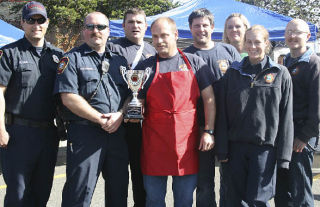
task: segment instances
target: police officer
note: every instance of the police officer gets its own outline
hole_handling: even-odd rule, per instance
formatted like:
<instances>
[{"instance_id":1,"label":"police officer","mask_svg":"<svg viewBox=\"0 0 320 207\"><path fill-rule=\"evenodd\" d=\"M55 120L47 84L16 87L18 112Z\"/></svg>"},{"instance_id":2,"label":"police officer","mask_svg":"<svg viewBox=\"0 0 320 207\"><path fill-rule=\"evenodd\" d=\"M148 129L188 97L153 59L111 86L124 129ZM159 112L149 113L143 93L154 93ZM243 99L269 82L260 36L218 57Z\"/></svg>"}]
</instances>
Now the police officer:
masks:
<instances>
[{"instance_id":1,"label":"police officer","mask_svg":"<svg viewBox=\"0 0 320 207\"><path fill-rule=\"evenodd\" d=\"M217 146L220 152L224 152L225 156L224 160L229 162L230 180L231 190L227 190L227 206L269 206L268 201L274 196L275 188L276 167L281 168L288 168L291 157L293 136L292 99L292 84L290 75L284 66L274 63L267 55L270 45L268 32L262 25L255 25L247 30L245 34L245 49L248 53L248 57L246 57L240 62L233 63L221 80L221 92L219 108L217 116L216 133L216 139L223 143Z\"/></svg>"},{"instance_id":2,"label":"police officer","mask_svg":"<svg viewBox=\"0 0 320 207\"><path fill-rule=\"evenodd\" d=\"M199 56L207 63L211 70L207 71L207 73L213 73L215 77L214 81L215 93L217 96L218 89L216 86L216 81L220 79L226 71L229 65L230 65L235 61L240 61L241 59L240 55L234 47L228 44L211 41L211 37L214 27L214 16L210 11L204 8L193 11L189 16L189 25L193 38L193 44L184 50L185 52L194 54ZM199 168L197 188L196 199L196 203L198 207L215 207L217 206L215 198L215 184L214 180L215 172L215 159L213 150L208 151L199 151ZM221 177L220 181L220 206L223 206L225 196L225 191L227 190L227 186L225 180L227 173L225 164L222 164L220 172ZM204 117L203 110L201 107L199 115L199 120L200 126L204 127ZM220 156L219 151L215 152Z\"/></svg>"},{"instance_id":3,"label":"police officer","mask_svg":"<svg viewBox=\"0 0 320 207\"><path fill-rule=\"evenodd\" d=\"M151 56L155 55L155 50L152 45L147 42L143 41L144 36L147 28L146 17L145 13L142 9L138 8L133 8L127 10L124 15L123 23L122 25L125 33L125 37L120 38L108 43L111 51L125 57L131 69L134 69L137 64L143 60ZM140 155L142 139L142 134L141 127L140 123L129 123L131 122L125 124L126 134L125 138L128 144L129 158L131 174L133 197L135 207L145 207L145 191L143 185L143 179L141 171L140 159Z\"/></svg>"},{"instance_id":4,"label":"police officer","mask_svg":"<svg viewBox=\"0 0 320 207\"><path fill-rule=\"evenodd\" d=\"M120 73L120 67L127 67L126 59L112 53L106 48L106 44L109 33L109 22L106 16L99 12L94 12L87 15L84 21L83 37L85 43L78 47L74 48L64 57L60 61L55 89L55 93L60 93L63 105L67 108L64 112L64 119L68 121L67 131L68 138L67 155L67 167L66 169L67 177L62 196L62 207L85 206L89 207L96 183L101 171L106 183L106 206L116 206L123 207L127 206L128 180L128 154L127 147L124 137L124 130L121 124L123 120L122 106L128 92L127 86Z\"/></svg>"},{"instance_id":5,"label":"police officer","mask_svg":"<svg viewBox=\"0 0 320 207\"><path fill-rule=\"evenodd\" d=\"M4 202L4 207L27 206L46 206L51 190L59 142L56 129L53 122L55 113L55 109L52 92L56 75L56 69L60 59L63 54L61 50L54 47L44 39L49 23L45 7L40 2L30 2L23 6L22 12L21 25L25 33L23 38L0 49L0 135L1 156L3 176L7 186Z\"/></svg>"},{"instance_id":6,"label":"police officer","mask_svg":"<svg viewBox=\"0 0 320 207\"><path fill-rule=\"evenodd\" d=\"M291 52L284 58L284 63L287 67L291 75L293 83L293 106L294 132L293 151L289 169L278 169L277 176L278 174L275 202L276 206L305 207L314 207L314 200L312 192L312 171L313 157L314 153L312 149L319 135L320 113L320 59L311 49L307 47L307 42L311 36L308 24L304 21L300 19L292 19L287 25L285 33L285 41Z\"/></svg>"}]
</instances>

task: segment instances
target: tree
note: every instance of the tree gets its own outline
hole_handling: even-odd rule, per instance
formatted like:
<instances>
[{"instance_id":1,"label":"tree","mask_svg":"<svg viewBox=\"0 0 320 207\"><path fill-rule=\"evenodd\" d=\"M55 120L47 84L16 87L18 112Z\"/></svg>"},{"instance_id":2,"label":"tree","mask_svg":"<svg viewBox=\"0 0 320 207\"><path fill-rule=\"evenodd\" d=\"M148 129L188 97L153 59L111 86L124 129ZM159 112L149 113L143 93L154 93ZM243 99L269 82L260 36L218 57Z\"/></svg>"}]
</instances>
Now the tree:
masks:
<instances>
[{"instance_id":1,"label":"tree","mask_svg":"<svg viewBox=\"0 0 320 207\"><path fill-rule=\"evenodd\" d=\"M293 18L299 18L317 25L319 26L320 22L320 1L318 0L238 0L238 1L246 3L267 9L277 12L277 13L292 17Z\"/></svg>"},{"instance_id":2,"label":"tree","mask_svg":"<svg viewBox=\"0 0 320 207\"><path fill-rule=\"evenodd\" d=\"M78 1L70 0L36 0L44 4L47 10L50 21L49 33L54 33L55 38L50 41L65 50L69 50L79 39L84 17L89 13L93 11L99 11L107 15L111 19L119 19L123 18L123 14L129 7L138 7L143 8L147 16L161 13L176 7L178 6L178 4L174 4L169 0L76 0ZM16 12L21 9L21 8L25 2L14 4L12 11Z\"/></svg>"}]
</instances>

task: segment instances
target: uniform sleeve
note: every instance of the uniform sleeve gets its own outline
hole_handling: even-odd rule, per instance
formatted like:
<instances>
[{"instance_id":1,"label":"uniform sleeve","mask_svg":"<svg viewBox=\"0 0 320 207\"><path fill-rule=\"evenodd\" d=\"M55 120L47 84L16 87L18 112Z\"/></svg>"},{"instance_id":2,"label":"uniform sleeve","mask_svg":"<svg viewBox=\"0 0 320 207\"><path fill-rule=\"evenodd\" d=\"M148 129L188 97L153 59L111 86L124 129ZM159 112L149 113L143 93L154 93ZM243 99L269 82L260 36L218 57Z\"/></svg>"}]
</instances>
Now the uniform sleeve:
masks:
<instances>
[{"instance_id":1,"label":"uniform sleeve","mask_svg":"<svg viewBox=\"0 0 320 207\"><path fill-rule=\"evenodd\" d=\"M293 100L292 83L290 75L286 68L282 68L284 71L282 84L281 88L282 94L282 98L280 102L279 109L279 120L278 131L276 141L277 139L277 154L278 168L289 168L289 162L291 159L293 144Z\"/></svg>"},{"instance_id":2,"label":"uniform sleeve","mask_svg":"<svg viewBox=\"0 0 320 207\"><path fill-rule=\"evenodd\" d=\"M200 91L213 84L217 79L213 72L212 71L209 67L203 60L202 58L197 58L196 62L196 66L192 68L196 68L196 70L195 72L199 87Z\"/></svg>"},{"instance_id":3,"label":"uniform sleeve","mask_svg":"<svg viewBox=\"0 0 320 207\"><path fill-rule=\"evenodd\" d=\"M320 58L316 57L314 60L310 59L311 62L312 60L312 64L310 69L310 73L308 77L308 81L309 85L308 87L309 91L307 92L308 94L308 116L306 121L301 129L296 134L297 138L306 143L313 137L318 137L319 135L320 112Z\"/></svg>"},{"instance_id":4,"label":"uniform sleeve","mask_svg":"<svg viewBox=\"0 0 320 207\"><path fill-rule=\"evenodd\" d=\"M226 96L228 88L227 89L227 84L230 71L228 69L226 73L221 79L215 83L214 87L215 91L216 103L216 112L217 110L216 116L215 137L216 141L215 148L215 152L218 158L218 160L224 160L227 158L228 150L228 130L227 113L227 109Z\"/></svg>"},{"instance_id":5,"label":"uniform sleeve","mask_svg":"<svg viewBox=\"0 0 320 207\"><path fill-rule=\"evenodd\" d=\"M13 64L9 54L9 52L8 50L4 50L0 49L0 85L7 87L9 83L12 73Z\"/></svg>"},{"instance_id":6,"label":"uniform sleeve","mask_svg":"<svg viewBox=\"0 0 320 207\"><path fill-rule=\"evenodd\" d=\"M79 94L79 89L78 91L79 85L78 86L77 66L75 60L75 56L70 54L69 55L62 58L61 58L60 62L58 66L56 80L54 90L54 94L66 92L66 93L70 93ZM66 64L65 66L63 65Z\"/></svg>"}]
</instances>

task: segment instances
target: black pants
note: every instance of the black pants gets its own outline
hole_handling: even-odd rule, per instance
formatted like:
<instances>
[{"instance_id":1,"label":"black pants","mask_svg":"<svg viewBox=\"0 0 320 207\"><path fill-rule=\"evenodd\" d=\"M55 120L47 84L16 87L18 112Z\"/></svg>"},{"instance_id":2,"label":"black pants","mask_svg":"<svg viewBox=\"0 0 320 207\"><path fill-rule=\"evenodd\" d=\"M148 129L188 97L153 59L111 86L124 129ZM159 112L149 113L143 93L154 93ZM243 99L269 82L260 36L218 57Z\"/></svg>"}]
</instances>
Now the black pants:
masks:
<instances>
[{"instance_id":1,"label":"black pants","mask_svg":"<svg viewBox=\"0 0 320 207\"><path fill-rule=\"evenodd\" d=\"M43 128L22 126L14 124L6 127L10 137L10 138L7 148L0 148L2 165L3 177L7 187L3 206L8 207L15 207L26 206L41 207L46 206L51 191L58 149L58 145L59 141L57 135L56 129L53 127Z\"/></svg>"},{"instance_id":2,"label":"black pants","mask_svg":"<svg viewBox=\"0 0 320 207\"><path fill-rule=\"evenodd\" d=\"M133 193L134 207L145 207L146 197L146 193L144 189L143 180L143 176L141 170L140 158L142 142L142 131L141 124L139 123L129 123L125 124L125 126L126 131L125 138L127 142L129 154L129 160L131 173L132 189Z\"/></svg>"},{"instance_id":3,"label":"black pants","mask_svg":"<svg viewBox=\"0 0 320 207\"><path fill-rule=\"evenodd\" d=\"M91 202L92 196L99 176L101 171L105 182L105 206L127 207L128 183L128 155L127 146L124 137L124 129L120 127L116 132L110 134L100 128L95 126L75 124L71 124L68 128L67 164L66 171L67 177L62 196L62 207L89 207Z\"/></svg>"}]
</instances>

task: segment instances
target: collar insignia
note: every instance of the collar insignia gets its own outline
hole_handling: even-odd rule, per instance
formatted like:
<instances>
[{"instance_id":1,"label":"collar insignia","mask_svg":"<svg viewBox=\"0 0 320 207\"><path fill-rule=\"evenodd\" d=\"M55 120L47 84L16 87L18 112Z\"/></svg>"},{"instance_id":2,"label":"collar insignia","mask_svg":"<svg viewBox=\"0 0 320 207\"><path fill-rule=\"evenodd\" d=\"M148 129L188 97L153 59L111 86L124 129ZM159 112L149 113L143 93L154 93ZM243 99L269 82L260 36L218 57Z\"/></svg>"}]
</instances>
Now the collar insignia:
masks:
<instances>
[{"instance_id":1,"label":"collar insignia","mask_svg":"<svg viewBox=\"0 0 320 207\"><path fill-rule=\"evenodd\" d=\"M53 60L55 63L59 63L59 59L56 55L52 55Z\"/></svg>"},{"instance_id":2,"label":"collar insignia","mask_svg":"<svg viewBox=\"0 0 320 207\"><path fill-rule=\"evenodd\" d=\"M297 75L299 72L299 67L295 67L297 68L294 68L291 72L292 75Z\"/></svg>"},{"instance_id":3,"label":"collar insignia","mask_svg":"<svg viewBox=\"0 0 320 207\"><path fill-rule=\"evenodd\" d=\"M61 58L58 66L57 73L58 74L62 74L67 66L69 62L69 58L68 57L65 57Z\"/></svg>"}]
</instances>

